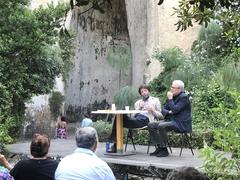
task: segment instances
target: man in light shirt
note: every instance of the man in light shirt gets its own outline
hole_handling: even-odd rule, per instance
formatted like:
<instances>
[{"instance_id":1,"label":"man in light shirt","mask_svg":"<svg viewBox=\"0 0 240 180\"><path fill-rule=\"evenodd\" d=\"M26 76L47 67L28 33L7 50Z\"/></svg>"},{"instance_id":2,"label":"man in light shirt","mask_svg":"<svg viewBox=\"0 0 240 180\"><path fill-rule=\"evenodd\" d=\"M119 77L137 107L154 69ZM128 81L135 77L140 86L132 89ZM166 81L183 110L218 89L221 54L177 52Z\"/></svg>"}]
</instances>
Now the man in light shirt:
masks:
<instances>
[{"instance_id":1,"label":"man in light shirt","mask_svg":"<svg viewBox=\"0 0 240 180\"><path fill-rule=\"evenodd\" d=\"M139 94L143 97L142 98L135 102L134 106L135 110L140 110L145 112L135 114L133 118L125 114L123 116L123 126L126 128L141 128L148 125L149 122L153 122L159 119L163 118L163 116L161 112L161 104L158 98L151 96L150 95L150 88L146 85L140 85L138 89ZM114 142L114 144L109 152L111 152L115 153L116 151L116 145L115 141L116 135L116 119L113 124L112 131L112 132L109 138L109 141Z\"/></svg>"},{"instance_id":2,"label":"man in light shirt","mask_svg":"<svg viewBox=\"0 0 240 180\"><path fill-rule=\"evenodd\" d=\"M59 164L55 173L55 180L77 180L82 179L87 180L91 180L95 179L100 180L115 180L115 178L112 171L106 162L105 162L96 156L94 152L95 152L97 147L98 139L97 133L95 129L91 127L87 127L83 128L79 128L76 133L76 140L77 148L74 152L74 153L63 158Z\"/></svg>"}]
</instances>

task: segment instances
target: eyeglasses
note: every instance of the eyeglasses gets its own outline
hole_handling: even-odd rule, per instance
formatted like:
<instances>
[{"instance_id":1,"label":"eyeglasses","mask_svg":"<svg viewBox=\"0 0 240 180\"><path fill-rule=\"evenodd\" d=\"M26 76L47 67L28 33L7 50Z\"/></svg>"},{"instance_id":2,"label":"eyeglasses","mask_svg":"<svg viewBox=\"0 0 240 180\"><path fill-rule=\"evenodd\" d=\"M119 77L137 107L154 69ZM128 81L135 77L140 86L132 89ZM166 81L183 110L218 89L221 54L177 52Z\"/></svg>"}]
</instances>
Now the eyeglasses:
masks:
<instances>
[{"instance_id":1,"label":"eyeglasses","mask_svg":"<svg viewBox=\"0 0 240 180\"><path fill-rule=\"evenodd\" d=\"M177 87L171 86L172 89L180 89L180 87Z\"/></svg>"}]
</instances>

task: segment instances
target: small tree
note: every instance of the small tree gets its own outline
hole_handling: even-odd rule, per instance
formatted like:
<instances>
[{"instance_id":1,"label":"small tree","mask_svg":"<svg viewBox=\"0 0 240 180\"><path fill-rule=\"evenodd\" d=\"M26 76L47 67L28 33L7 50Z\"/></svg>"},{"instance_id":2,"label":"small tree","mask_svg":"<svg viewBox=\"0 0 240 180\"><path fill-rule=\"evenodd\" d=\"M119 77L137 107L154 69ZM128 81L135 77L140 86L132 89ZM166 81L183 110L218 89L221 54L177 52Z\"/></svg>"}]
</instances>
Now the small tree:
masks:
<instances>
[{"instance_id":1,"label":"small tree","mask_svg":"<svg viewBox=\"0 0 240 180\"><path fill-rule=\"evenodd\" d=\"M53 91L51 94L50 99L49 97L49 102L50 110L55 120L58 117L61 112L61 108L63 104L64 98L64 96L60 93L62 92L57 91Z\"/></svg>"},{"instance_id":2,"label":"small tree","mask_svg":"<svg viewBox=\"0 0 240 180\"><path fill-rule=\"evenodd\" d=\"M131 52L129 46L125 44L122 44L122 45L114 47L109 49L107 56L107 60L110 65L114 68L118 70L119 70L119 88L121 84L121 80L122 72L124 72L129 69L130 66L132 62Z\"/></svg>"},{"instance_id":3,"label":"small tree","mask_svg":"<svg viewBox=\"0 0 240 180\"><path fill-rule=\"evenodd\" d=\"M118 108L123 109L125 105L126 106L130 106L132 109L134 106L134 104L136 100L140 98L138 93L136 89L136 88L130 86L126 86L122 88L114 95L114 103L116 104Z\"/></svg>"}]
</instances>

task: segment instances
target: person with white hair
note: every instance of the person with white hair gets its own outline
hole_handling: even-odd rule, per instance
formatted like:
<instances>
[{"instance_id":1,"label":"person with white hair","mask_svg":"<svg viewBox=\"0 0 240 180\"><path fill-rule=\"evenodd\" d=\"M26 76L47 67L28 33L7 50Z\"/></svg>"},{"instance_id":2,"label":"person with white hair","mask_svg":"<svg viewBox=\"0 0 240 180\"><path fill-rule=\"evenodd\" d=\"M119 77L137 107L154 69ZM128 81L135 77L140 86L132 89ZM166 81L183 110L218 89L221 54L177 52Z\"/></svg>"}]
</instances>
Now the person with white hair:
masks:
<instances>
[{"instance_id":1,"label":"person with white hair","mask_svg":"<svg viewBox=\"0 0 240 180\"><path fill-rule=\"evenodd\" d=\"M96 130L92 127L86 127L82 128L79 128L76 132L76 136L75 136L77 148L74 152L74 153L63 158L60 162L55 173L55 180L77 180L81 179L88 180L114 180L116 179L112 171L106 162L105 162L95 155L97 154L93 153L96 151L98 142L98 138Z\"/></svg>"},{"instance_id":2,"label":"person with white hair","mask_svg":"<svg viewBox=\"0 0 240 180\"><path fill-rule=\"evenodd\" d=\"M162 113L164 117L164 121L152 122L148 124L148 127L150 135L150 139L152 144L155 145L156 149L153 153L150 153L151 156L164 157L168 156L169 154L166 146L167 144L167 131L169 131L173 130L176 132L182 133L187 132L191 132L192 130L191 104L188 96L184 91L184 85L183 81L179 80L174 80L172 83L170 90L167 93L167 100L162 110Z\"/></svg>"}]
</instances>

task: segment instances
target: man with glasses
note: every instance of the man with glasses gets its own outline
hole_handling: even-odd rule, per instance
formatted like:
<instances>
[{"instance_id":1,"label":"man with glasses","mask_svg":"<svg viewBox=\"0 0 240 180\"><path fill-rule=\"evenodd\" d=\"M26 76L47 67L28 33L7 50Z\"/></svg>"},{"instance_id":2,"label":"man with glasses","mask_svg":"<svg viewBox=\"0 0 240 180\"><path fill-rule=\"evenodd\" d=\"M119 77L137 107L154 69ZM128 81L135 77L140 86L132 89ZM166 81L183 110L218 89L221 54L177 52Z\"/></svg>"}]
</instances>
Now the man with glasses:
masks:
<instances>
[{"instance_id":1,"label":"man with glasses","mask_svg":"<svg viewBox=\"0 0 240 180\"><path fill-rule=\"evenodd\" d=\"M154 97L150 95L150 88L146 85L140 85L138 89L139 94L143 97L142 98L135 102L134 106L135 110L140 110L145 111L147 112L139 113L136 114L132 117L131 117L125 114L123 116L123 127L128 128L141 128L148 125L149 122L153 122L157 120L158 119L163 119L163 117L161 113L161 104L158 98ZM108 152L112 152L115 153L116 151L116 145L115 141L116 135L116 122L114 119L114 121L111 134L109 138L109 142L114 142L114 144Z\"/></svg>"},{"instance_id":2,"label":"man with glasses","mask_svg":"<svg viewBox=\"0 0 240 180\"><path fill-rule=\"evenodd\" d=\"M170 91L167 92L167 101L162 110L162 114L163 114L165 120L164 121L154 122L149 123L148 125L150 136L151 142L154 146L155 144L156 150L152 153L150 153L151 156L164 157L168 156L169 154L166 146L167 142L167 131L169 131L173 130L176 132L181 132L179 133L187 132L191 132L192 128L191 107L191 106L188 95L184 92L184 83L180 80L174 80L171 86Z\"/></svg>"}]
</instances>

